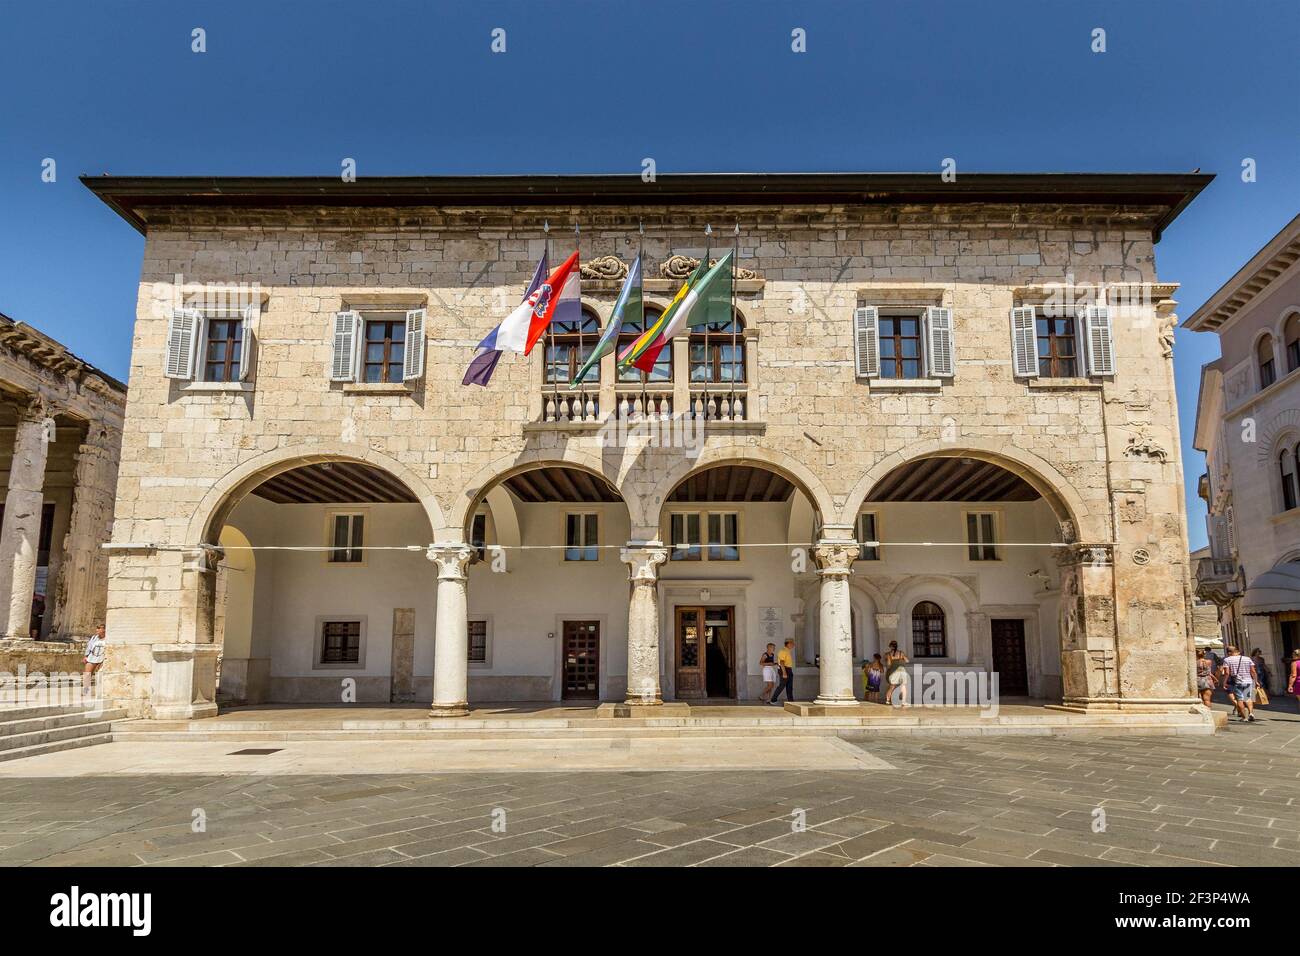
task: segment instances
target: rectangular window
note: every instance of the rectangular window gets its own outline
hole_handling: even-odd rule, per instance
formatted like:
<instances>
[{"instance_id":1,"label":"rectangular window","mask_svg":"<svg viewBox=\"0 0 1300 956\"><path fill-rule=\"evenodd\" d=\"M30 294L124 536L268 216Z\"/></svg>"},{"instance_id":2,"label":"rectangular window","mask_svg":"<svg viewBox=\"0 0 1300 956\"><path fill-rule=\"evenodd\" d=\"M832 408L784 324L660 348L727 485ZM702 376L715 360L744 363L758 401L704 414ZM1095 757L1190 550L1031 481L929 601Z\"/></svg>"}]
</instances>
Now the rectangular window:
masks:
<instances>
[{"instance_id":1,"label":"rectangular window","mask_svg":"<svg viewBox=\"0 0 1300 956\"><path fill-rule=\"evenodd\" d=\"M483 620L471 620L467 622L468 634L468 663L487 663L487 622Z\"/></svg>"},{"instance_id":2,"label":"rectangular window","mask_svg":"<svg viewBox=\"0 0 1300 956\"><path fill-rule=\"evenodd\" d=\"M565 561L596 561L598 557L598 516L593 513L566 514Z\"/></svg>"},{"instance_id":3,"label":"rectangular window","mask_svg":"<svg viewBox=\"0 0 1300 956\"><path fill-rule=\"evenodd\" d=\"M208 318L206 322L206 334L203 346L204 352L203 380L210 382L238 382L241 376L240 371L243 347L243 330L244 322L242 318Z\"/></svg>"},{"instance_id":4,"label":"rectangular window","mask_svg":"<svg viewBox=\"0 0 1300 956\"><path fill-rule=\"evenodd\" d=\"M362 365L362 382L375 384L403 382L406 340L406 319L393 319L385 317L395 313L364 314Z\"/></svg>"},{"instance_id":5,"label":"rectangular window","mask_svg":"<svg viewBox=\"0 0 1300 956\"><path fill-rule=\"evenodd\" d=\"M1036 320L1039 375L1045 377L1077 377L1078 371L1076 333L1076 317L1047 316L1040 313Z\"/></svg>"},{"instance_id":6,"label":"rectangular window","mask_svg":"<svg viewBox=\"0 0 1300 956\"><path fill-rule=\"evenodd\" d=\"M859 542L878 541L877 534L877 516L873 513L861 513L858 517L857 537ZM860 546L859 560L880 560L879 548L875 546L869 546L864 543Z\"/></svg>"},{"instance_id":7,"label":"rectangular window","mask_svg":"<svg viewBox=\"0 0 1300 956\"><path fill-rule=\"evenodd\" d=\"M707 518L708 524L708 560L736 561L739 559L738 544L738 515L734 513L709 513Z\"/></svg>"},{"instance_id":8,"label":"rectangular window","mask_svg":"<svg viewBox=\"0 0 1300 956\"><path fill-rule=\"evenodd\" d=\"M670 542L671 550L670 557L672 561L686 560L701 561L700 532L700 515L696 513L673 513L670 518Z\"/></svg>"},{"instance_id":9,"label":"rectangular window","mask_svg":"<svg viewBox=\"0 0 1300 956\"><path fill-rule=\"evenodd\" d=\"M328 559L330 563L361 563L365 557L362 549L364 537L364 514L337 514L332 517L332 531L331 550Z\"/></svg>"},{"instance_id":10,"label":"rectangular window","mask_svg":"<svg viewBox=\"0 0 1300 956\"><path fill-rule=\"evenodd\" d=\"M886 315L881 313L878 320L879 377L891 379L920 379L922 372L921 323L920 316L915 314Z\"/></svg>"},{"instance_id":11,"label":"rectangular window","mask_svg":"<svg viewBox=\"0 0 1300 956\"><path fill-rule=\"evenodd\" d=\"M479 513L474 516L471 527L471 537L470 544L475 550L479 560L485 560L486 554L485 544L486 540L486 514Z\"/></svg>"},{"instance_id":12,"label":"rectangular window","mask_svg":"<svg viewBox=\"0 0 1300 956\"><path fill-rule=\"evenodd\" d=\"M967 522L968 556L970 561L991 561L998 560L995 535L995 523L996 515L992 513L969 513L966 517Z\"/></svg>"},{"instance_id":13,"label":"rectangular window","mask_svg":"<svg viewBox=\"0 0 1300 956\"><path fill-rule=\"evenodd\" d=\"M360 621L329 621L322 624L321 657L319 664L355 664L360 662L360 649L361 627Z\"/></svg>"}]
</instances>

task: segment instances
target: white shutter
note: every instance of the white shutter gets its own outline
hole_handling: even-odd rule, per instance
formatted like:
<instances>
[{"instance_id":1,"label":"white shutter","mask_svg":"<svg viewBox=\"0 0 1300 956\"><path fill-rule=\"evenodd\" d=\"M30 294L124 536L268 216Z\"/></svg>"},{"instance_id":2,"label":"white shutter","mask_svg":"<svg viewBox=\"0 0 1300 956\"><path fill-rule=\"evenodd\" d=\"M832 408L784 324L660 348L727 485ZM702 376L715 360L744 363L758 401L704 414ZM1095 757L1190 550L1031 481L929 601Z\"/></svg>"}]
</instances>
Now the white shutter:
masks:
<instances>
[{"instance_id":1,"label":"white shutter","mask_svg":"<svg viewBox=\"0 0 1300 956\"><path fill-rule=\"evenodd\" d=\"M1209 538L1212 545L1211 553L1214 558L1226 558L1231 556L1231 551L1228 539L1228 527L1224 515L1207 515L1207 522L1209 533Z\"/></svg>"},{"instance_id":2,"label":"white shutter","mask_svg":"<svg viewBox=\"0 0 1300 956\"><path fill-rule=\"evenodd\" d=\"M950 377L954 375L954 366L952 310L947 308L931 307L926 310L925 321L927 329L926 345L928 374L932 377Z\"/></svg>"},{"instance_id":3,"label":"white shutter","mask_svg":"<svg viewBox=\"0 0 1300 956\"><path fill-rule=\"evenodd\" d=\"M424 369L424 355L426 346L425 335L425 309L417 309L406 312L406 332L404 354L403 379L408 381L422 376Z\"/></svg>"},{"instance_id":4,"label":"white shutter","mask_svg":"<svg viewBox=\"0 0 1300 956\"><path fill-rule=\"evenodd\" d=\"M239 379L243 381L248 379L254 364L254 347L255 327L260 314L260 302L247 306L243 311L241 337L241 350L239 370Z\"/></svg>"},{"instance_id":5,"label":"white shutter","mask_svg":"<svg viewBox=\"0 0 1300 956\"><path fill-rule=\"evenodd\" d=\"M193 378L195 353L202 324L202 315L198 310L180 309L174 311L169 320L165 350L165 376L172 379L189 380Z\"/></svg>"},{"instance_id":6,"label":"white shutter","mask_svg":"<svg viewBox=\"0 0 1300 956\"><path fill-rule=\"evenodd\" d=\"M1089 375L1101 376L1114 374L1114 361L1112 327L1109 308L1104 306L1087 306L1083 312L1082 321Z\"/></svg>"},{"instance_id":7,"label":"white shutter","mask_svg":"<svg viewBox=\"0 0 1300 956\"><path fill-rule=\"evenodd\" d=\"M873 377L879 375L878 322L878 308L873 306L855 308L854 314L854 327L855 374L859 377Z\"/></svg>"},{"instance_id":8,"label":"white shutter","mask_svg":"<svg viewBox=\"0 0 1300 956\"><path fill-rule=\"evenodd\" d=\"M1021 377L1037 377L1039 373L1037 354L1036 317L1035 306L1028 306L1011 309L1011 317L1014 375Z\"/></svg>"},{"instance_id":9,"label":"white shutter","mask_svg":"<svg viewBox=\"0 0 1300 956\"><path fill-rule=\"evenodd\" d=\"M358 313L350 311L335 313L332 328L332 354L330 372L330 381L354 381L356 377L357 353L361 337L361 319Z\"/></svg>"}]
</instances>

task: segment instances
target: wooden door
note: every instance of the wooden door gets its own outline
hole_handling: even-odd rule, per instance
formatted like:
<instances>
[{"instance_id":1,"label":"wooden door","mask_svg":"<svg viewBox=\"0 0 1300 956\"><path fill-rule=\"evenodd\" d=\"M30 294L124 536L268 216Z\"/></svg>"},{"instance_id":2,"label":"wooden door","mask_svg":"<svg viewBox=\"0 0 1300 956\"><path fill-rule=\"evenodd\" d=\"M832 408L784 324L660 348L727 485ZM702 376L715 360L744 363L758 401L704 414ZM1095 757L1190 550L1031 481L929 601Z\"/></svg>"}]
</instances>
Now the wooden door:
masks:
<instances>
[{"instance_id":1,"label":"wooden door","mask_svg":"<svg viewBox=\"0 0 1300 956\"><path fill-rule=\"evenodd\" d=\"M1026 696L1028 692L1027 669L1024 630L1024 621L1020 619L992 619L991 624L993 667L999 676L999 695L1004 696Z\"/></svg>"},{"instance_id":2,"label":"wooden door","mask_svg":"<svg viewBox=\"0 0 1300 956\"><path fill-rule=\"evenodd\" d=\"M599 621L563 621L563 634L562 699L599 699L599 646L600 642Z\"/></svg>"},{"instance_id":3,"label":"wooden door","mask_svg":"<svg viewBox=\"0 0 1300 956\"><path fill-rule=\"evenodd\" d=\"M703 609L698 607L677 607L676 612L675 640L676 648L675 696L679 699L698 699L706 696L705 673L704 620Z\"/></svg>"}]
</instances>

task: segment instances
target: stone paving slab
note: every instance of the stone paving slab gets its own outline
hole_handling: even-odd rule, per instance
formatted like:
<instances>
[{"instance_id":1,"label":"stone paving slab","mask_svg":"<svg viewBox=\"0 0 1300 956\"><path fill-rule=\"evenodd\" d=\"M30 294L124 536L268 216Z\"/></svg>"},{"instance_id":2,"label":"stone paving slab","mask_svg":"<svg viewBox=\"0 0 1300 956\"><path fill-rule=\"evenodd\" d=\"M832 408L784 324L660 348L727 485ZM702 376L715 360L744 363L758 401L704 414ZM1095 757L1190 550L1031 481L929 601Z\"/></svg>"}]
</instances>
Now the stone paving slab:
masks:
<instances>
[{"instance_id":1,"label":"stone paving slab","mask_svg":"<svg viewBox=\"0 0 1300 956\"><path fill-rule=\"evenodd\" d=\"M0 865L211 866L627 866L688 865L717 866L1292 866L1300 849L1300 718L1272 711L1254 725L1233 723L1215 737L1123 737L879 738L840 747L785 752L788 762L768 759L773 751L764 740L759 769L669 769L671 753L641 770L492 770L298 773L291 758L276 773L173 766L166 774L88 759L94 751L11 762L0 772ZM50 776L48 760L82 758ZM202 810L207 829L193 832L194 810ZM818 738L803 738L799 746L816 748Z\"/></svg>"}]
</instances>

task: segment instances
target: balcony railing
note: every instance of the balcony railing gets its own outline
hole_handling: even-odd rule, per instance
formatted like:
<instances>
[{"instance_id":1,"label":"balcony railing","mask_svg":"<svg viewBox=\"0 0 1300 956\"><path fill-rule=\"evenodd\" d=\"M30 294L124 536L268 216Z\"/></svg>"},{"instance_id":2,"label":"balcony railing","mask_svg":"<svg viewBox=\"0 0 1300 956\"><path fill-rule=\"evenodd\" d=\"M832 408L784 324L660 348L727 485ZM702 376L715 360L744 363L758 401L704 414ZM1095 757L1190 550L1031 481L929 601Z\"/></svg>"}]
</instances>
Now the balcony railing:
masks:
<instances>
[{"instance_id":1,"label":"balcony railing","mask_svg":"<svg viewBox=\"0 0 1300 956\"><path fill-rule=\"evenodd\" d=\"M690 418L703 418L709 421L721 421L736 422L748 420L748 395L744 390L708 391L692 388L689 413Z\"/></svg>"},{"instance_id":2,"label":"balcony railing","mask_svg":"<svg viewBox=\"0 0 1300 956\"><path fill-rule=\"evenodd\" d=\"M543 394L542 420L546 422L595 422L599 420L600 414L598 395L590 391L583 393L570 393L550 391Z\"/></svg>"},{"instance_id":3,"label":"balcony railing","mask_svg":"<svg viewBox=\"0 0 1300 956\"><path fill-rule=\"evenodd\" d=\"M671 417L673 412L673 394L669 391L648 391L644 392L638 391L620 391L616 393L616 413L619 418L628 420L649 419L666 419Z\"/></svg>"}]
</instances>

